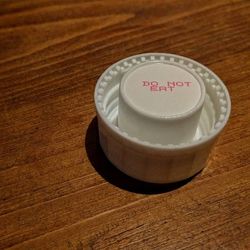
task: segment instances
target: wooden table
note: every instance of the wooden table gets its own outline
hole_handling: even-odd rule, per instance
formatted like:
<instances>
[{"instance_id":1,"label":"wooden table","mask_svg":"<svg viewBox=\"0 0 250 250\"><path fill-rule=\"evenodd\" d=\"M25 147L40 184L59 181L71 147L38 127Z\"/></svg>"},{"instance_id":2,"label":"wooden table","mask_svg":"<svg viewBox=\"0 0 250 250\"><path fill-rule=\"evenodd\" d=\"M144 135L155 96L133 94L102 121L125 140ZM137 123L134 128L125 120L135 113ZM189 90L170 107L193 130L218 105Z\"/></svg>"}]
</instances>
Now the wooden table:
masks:
<instances>
[{"instance_id":1,"label":"wooden table","mask_svg":"<svg viewBox=\"0 0 250 250\"><path fill-rule=\"evenodd\" d=\"M250 1L203 0L105 1L50 0L24 1L2 0L0 4L0 183L0 249L99 249L250 249L250 202L249 198L250 132L250 59ZM217 143L207 167L193 179L180 184L157 186L143 184L124 175L108 162L98 144L97 123L93 99L93 92L98 77L111 64L125 57L144 52L162 52L180 54L197 60L210 68L219 75L228 87L232 100L232 113L229 123Z\"/></svg>"}]
</instances>

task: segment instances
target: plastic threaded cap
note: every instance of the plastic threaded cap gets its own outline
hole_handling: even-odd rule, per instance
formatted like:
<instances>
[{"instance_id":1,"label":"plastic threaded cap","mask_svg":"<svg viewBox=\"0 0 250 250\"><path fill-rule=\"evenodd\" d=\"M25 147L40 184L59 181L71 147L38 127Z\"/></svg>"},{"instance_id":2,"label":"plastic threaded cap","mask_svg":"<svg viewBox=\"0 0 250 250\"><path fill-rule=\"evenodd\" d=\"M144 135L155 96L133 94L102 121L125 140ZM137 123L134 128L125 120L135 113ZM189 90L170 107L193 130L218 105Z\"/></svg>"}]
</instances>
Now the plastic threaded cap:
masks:
<instances>
[{"instance_id":1,"label":"plastic threaded cap","mask_svg":"<svg viewBox=\"0 0 250 250\"><path fill-rule=\"evenodd\" d=\"M228 121L231 109L230 97L226 87L218 76L205 66L191 59L176 55L161 53L147 53L126 58L112 65L102 74L97 83L95 91L95 99L98 121L100 144L107 158L119 169L128 175L143 181L158 183L169 183L179 181L192 176L204 168L211 150L218 136Z\"/></svg>"}]
</instances>

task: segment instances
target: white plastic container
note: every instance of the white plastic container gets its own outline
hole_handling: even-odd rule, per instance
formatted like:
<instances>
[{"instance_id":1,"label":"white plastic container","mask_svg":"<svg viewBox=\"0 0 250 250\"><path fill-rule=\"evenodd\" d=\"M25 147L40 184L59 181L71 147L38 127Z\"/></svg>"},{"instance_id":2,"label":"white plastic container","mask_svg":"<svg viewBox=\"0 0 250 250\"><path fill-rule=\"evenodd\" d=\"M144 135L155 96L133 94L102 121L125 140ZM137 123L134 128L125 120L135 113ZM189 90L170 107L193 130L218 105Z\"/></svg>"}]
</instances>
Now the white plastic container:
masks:
<instances>
[{"instance_id":1,"label":"white plastic container","mask_svg":"<svg viewBox=\"0 0 250 250\"><path fill-rule=\"evenodd\" d=\"M171 62L152 62L141 64L131 68L122 78L119 92L118 125L121 130L127 132L129 135L134 136L141 140L145 140L154 143L160 143L164 145L171 143L176 144L184 142L192 141L197 129L200 116L205 99L206 90L201 77L193 73L187 66Z\"/></svg>"},{"instance_id":2,"label":"white plastic container","mask_svg":"<svg viewBox=\"0 0 250 250\"><path fill-rule=\"evenodd\" d=\"M122 60L109 67L98 80L95 91L95 101L98 120L100 143L103 150L109 160L119 169L128 175L143 181L158 183L169 183L179 181L192 176L201 170L205 165L212 147L217 137L227 122L230 114L231 106L230 98L226 87L218 77L206 67L190 59L177 55L158 53L151 53L133 56Z\"/></svg>"}]
</instances>

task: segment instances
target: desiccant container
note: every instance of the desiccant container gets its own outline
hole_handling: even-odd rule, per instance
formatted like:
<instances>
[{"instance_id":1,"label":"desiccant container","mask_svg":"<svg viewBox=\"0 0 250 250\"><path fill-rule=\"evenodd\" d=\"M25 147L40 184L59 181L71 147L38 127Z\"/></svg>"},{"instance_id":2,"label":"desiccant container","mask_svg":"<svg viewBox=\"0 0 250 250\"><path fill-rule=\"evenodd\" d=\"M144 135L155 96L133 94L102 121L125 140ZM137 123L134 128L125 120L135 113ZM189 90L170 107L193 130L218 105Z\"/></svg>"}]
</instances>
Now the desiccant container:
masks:
<instances>
[{"instance_id":1,"label":"desiccant container","mask_svg":"<svg viewBox=\"0 0 250 250\"><path fill-rule=\"evenodd\" d=\"M160 53L147 53L133 56L122 60L112 65L102 74L97 83L94 96L97 113L100 143L103 150L108 159L120 170L130 176L143 181L155 183L167 183L176 182L191 177L202 169L206 164L210 152L217 137L227 123L230 114L231 106L230 97L225 86L218 76L206 67L191 59L176 55Z\"/></svg>"}]
</instances>

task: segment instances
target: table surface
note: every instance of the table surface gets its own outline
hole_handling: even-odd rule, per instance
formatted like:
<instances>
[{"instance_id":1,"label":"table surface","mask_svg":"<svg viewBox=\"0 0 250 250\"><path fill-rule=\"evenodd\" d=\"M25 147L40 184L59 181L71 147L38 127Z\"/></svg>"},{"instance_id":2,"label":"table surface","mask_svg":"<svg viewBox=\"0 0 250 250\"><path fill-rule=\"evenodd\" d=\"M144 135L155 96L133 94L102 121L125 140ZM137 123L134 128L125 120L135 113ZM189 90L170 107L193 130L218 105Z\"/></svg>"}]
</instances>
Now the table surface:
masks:
<instances>
[{"instance_id":1,"label":"table surface","mask_svg":"<svg viewBox=\"0 0 250 250\"><path fill-rule=\"evenodd\" d=\"M249 193L250 120L249 109L250 105L250 28L250 1L203 0L105 1L51 0L22 1L1 0L0 5L0 198L0 249L127 249L246 249L250 244L250 206ZM228 124L219 139L205 169L191 180L178 184L158 186L141 183L124 175L108 162L100 148L98 141L96 114L93 99L93 92L98 77L111 64L125 57L145 52L162 52L178 54L192 58L207 66L219 75L228 88L232 99L232 113Z\"/></svg>"}]
</instances>

